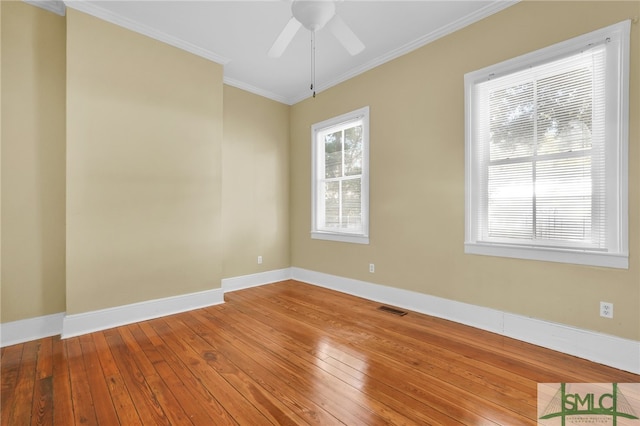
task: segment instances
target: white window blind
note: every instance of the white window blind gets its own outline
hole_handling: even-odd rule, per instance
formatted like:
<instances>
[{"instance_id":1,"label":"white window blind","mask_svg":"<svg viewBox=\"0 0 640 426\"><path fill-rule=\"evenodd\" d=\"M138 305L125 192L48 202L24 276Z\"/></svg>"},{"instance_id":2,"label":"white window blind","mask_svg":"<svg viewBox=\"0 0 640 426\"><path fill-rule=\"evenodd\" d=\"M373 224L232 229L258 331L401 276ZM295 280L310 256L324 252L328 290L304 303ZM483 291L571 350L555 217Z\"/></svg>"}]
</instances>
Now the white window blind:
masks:
<instances>
[{"instance_id":1,"label":"white window blind","mask_svg":"<svg viewBox=\"0 0 640 426\"><path fill-rule=\"evenodd\" d=\"M318 124L312 126L313 152L313 198L312 237L317 238L368 244L368 107Z\"/></svg>"},{"instance_id":2,"label":"white window blind","mask_svg":"<svg viewBox=\"0 0 640 426\"><path fill-rule=\"evenodd\" d=\"M467 119L467 209L466 252L473 253L627 267L626 209L626 99L624 78L624 25L620 24L465 76ZM601 253L606 259L596 260Z\"/></svg>"}]
</instances>

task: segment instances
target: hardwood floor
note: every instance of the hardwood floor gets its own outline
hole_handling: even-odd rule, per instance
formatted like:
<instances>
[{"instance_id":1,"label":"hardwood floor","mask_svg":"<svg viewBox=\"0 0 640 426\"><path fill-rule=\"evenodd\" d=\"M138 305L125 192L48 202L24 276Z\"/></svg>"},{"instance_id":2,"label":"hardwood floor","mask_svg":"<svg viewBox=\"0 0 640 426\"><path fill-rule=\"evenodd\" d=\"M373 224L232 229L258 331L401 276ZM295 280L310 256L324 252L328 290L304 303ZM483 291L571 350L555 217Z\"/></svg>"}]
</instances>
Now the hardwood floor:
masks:
<instances>
[{"instance_id":1,"label":"hardwood floor","mask_svg":"<svg viewBox=\"0 0 640 426\"><path fill-rule=\"evenodd\" d=\"M288 281L225 294L225 304L67 339L47 338L1 349L1 425L55 424L60 425L293 425L306 424L329 425L429 424L440 425L535 425L537 382L640 382L638 376L455 323L411 312L402 317L378 310L380 304L294 281Z\"/></svg>"}]
</instances>

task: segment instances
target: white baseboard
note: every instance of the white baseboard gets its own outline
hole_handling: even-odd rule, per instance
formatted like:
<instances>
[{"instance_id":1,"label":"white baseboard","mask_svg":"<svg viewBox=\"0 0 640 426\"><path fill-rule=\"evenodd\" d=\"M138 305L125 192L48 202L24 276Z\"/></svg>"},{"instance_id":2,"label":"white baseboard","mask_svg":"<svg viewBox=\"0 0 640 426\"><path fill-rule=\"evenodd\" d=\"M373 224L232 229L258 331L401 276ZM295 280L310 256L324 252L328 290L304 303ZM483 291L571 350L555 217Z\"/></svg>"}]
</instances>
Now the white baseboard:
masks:
<instances>
[{"instance_id":1,"label":"white baseboard","mask_svg":"<svg viewBox=\"0 0 640 426\"><path fill-rule=\"evenodd\" d=\"M208 306L224 303L224 293L286 280L293 279L406 309L450 320L558 351L573 355L640 375L640 342L569 326L415 292L293 267L243 276L223 279L221 288L195 293L148 301L107 309L72 315L61 313L0 324L0 347L7 346L59 334L66 338Z\"/></svg>"},{"instance_id":2,"label":"white baseboard","mask_svg":"<svg viewBox=\"0 0 640 426\"><path fill-rule=\"evenodd\" d=\"M253 274L223 279L222 282L222 288L225 293L253 287L291 279L291 268L282 269L276 270Z\"/></svg>"},{"instance_id":3,"label":"white baseboard","mask_svg":"<svg viewBox=\"0 0 640 426\"><path fill-rule=\"evenodd\" d=\"M146 301L112 308L65 316L62 326L62 338L68 338L84 334L151 319L223 303L223 292L220 288L205 291Z\"/></svg>"},{"instance_id":4,"label":"white baseboard","mask_svg":"<svg viewBox=\"0 0 640 426\"><path fill-rule=\"evenodd\" d=\"M58 313L49 315L21 320L10 322L0 324L0 347L10 346L16 344L60 334L64 317L64 313Z\"/></svg>"},{"instance_id":5,"label":"white baseboard","mask_svg":"<svg viewBox=\"0 0 640 426\"><path fill-rule=\"evenodd\" d=\"M72 315L65 316L62 327L62 335L63 339L132 323L161 317L191 310L224 303L224 292L232 291L285 280L291 278L291 268L277 270L231 278L222 279L222 288L147 301L112 308Z\"/></svg>"},{"instance_id":6,"label":"white baseboard","mask_svg":"<svg viewBox=\"0 0 640 426\"><path fill-rule=\"evenodd\" d=\"M512 314L504 313L504 328L502 334L509 337L562 352L640 375L640 342L615 336L565 325Z\"/></svg>"},{"instance_id":7,"label":"white baseboard","mask_svg":"<svg viewBox=\"0 0 640 426\"><path fill-rule=\"evenodd\" d=\"M238 290L285 280L291 279L291 268L283 269L248 275L223 279L221 288L200 292L147 301L90 312L68 315L61 313L0 324L0 347L7 346L56 335L62 335L62 338L68 338L92 332L160 317L218 304L223 303L225 292Z\"/></svg>"},{"instance_id":8,"label":"white baseboard","mask_svg":"<svg viewBox=\"0 0 640 426\"><path fill-rule=\"evenodd\" d=\"M293 267L290 274L293 279L361 297L371 300L450 320L568 354L640 375L640 342L556 323L514 314L419 293Z\"/></svg>"}]
</instances>

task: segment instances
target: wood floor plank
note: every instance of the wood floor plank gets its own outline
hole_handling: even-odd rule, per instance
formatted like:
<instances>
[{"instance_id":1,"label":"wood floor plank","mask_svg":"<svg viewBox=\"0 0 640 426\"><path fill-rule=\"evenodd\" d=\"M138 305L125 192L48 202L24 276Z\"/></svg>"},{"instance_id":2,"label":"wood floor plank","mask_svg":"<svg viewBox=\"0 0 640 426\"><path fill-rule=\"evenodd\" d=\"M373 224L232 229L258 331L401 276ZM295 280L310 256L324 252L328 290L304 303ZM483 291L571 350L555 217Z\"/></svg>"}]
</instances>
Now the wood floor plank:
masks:
<instances>
[{"instance_id":1,"label":"wood floor plank","mask_svg":"<svg viewBox=\"0 0 640 426\"><path fill-rule=\"evenodd\" d=\"M183 316L176 322L171 322L170 326L176 333L180 333L183 337L183 342L189 346L191 351L197 354L211 369L240 395L243 405L252 407L251 412L253 417L252 422L259 421L274 424L296 424L278 405L266 399L254 381L225 356L225 354L203 339L200 335L194 334L184 321L189 321L191 314ZM222 402L226 407L226 397ZM216 394L219 399L224 396Z\"/></svg>"},{"instance_id":2,"label":"wood floor plank","mask_svg":"<svg viewBox=\"0 0 640 426\"><path fill-rule=\"evenodd\" d=\"M181 424L191 423L196 425L203 424L212 424L216 422L195 402L195 396L191 391L174 372L161 354L146 336L138 324L133 324L127 328L138 345L154 368L156 375L155 391L156 395L164 395L162 404L174 417L174 423ZM179 414L182 418L175 418ZM162 389L161 393L156 389Z\"/></svg>"},{"instance_id":3,"label":"wood floor plank","mask_svg":"<svg viewBox=\"0 0 640 426\"><path fill-rule=\"evenodd\" d=\"M126 348L128 353L136 364L150 391L157 403L153 405L159 408L156 411L164 416L169 424L192 424L191 417L187 414L170 389L160 376L150 358L154 358L158 362L158 356L153 346L148 347L149 351L144 351L132 333L138 326L135 324L127 326L119 327L115 330L117 330Z\"/></svg>"},{"instance_id":4,"label":"wood floor plank","mask_svg":"<svg viewBox=\"0 0 640 426\"><path fill-rule=\"evenodd\" d=\"M1 385L0 390L0 419L2 425L9 424L9 421L13 407L16 402L16 395L15 391L21 366L21 361L25 346L24 344L10 346L3 348L2 357L0 360Z\"/></svg>"},{"instance_id":5,"label":"wood floor plank","mask_svg":"<svg viewBox=\"0 0 640 426\"><path fill-rule=\"evenodd\" d=\"M513 374L513 378L520 378L519 373L526 370L528 375L543 374L554 374L550 377L540 377L539 382L578 381L578 377L583 378L588 373L591 378L590 382L607 382L612 374L619 375L624 372L558 352L549 351L544 348L493 333L469 333L470 327L450 321L425 315L414 315L411 322L403 321L401 317L390 317L385 323L375 322L378 327L384 327L384 331L395 330L401 335L411 334L411 329L420 333L428 329L431 343L437 338L439 346L451 349L456 353L462 347L472 347L478 350L474 355L487 364L498 362L497 368ZM313 300L315 306L343 306L348 302L351 316L360 318L372 312L372 302L349 295L342 295L347 299L332 303L333 298L311 291L310 296ZM308 289L307 285L300 286L292 280L283 284L299 290ZM495 354L505 355L505 357L496 357Z\"/></svg>"},{"instance_id":6,"label":"wood floor plank","mask_svg":"<svg viewBox=\"0 0 640 426\"><path fill-rule=\"evenodd\" d=\"M53 358L52 363L53 381L53 404L54 424L59 425L73 425L75 422L73 416L73 402L71 388L71 381L69 373L68 357L66 345L66 341L61 340L59 335L53 338Z\"/></svg>"},{"instance_id":7,"label":"wood floor plank","mask_svg":"<svg viewBox=\"0 0 640 426\"><path fill-rule=\"evenodd\" d=\"M338 356L334 357L328 353L332 346L329 341L324 341L317 347L307 345L299 339L293 339L288 335L256 321L252 322L250 327L246 325L250 317L245 318L243 312L238 311L231 317L240 320L237 325L248 335L258 338L258 336L278 336L267 340L268 345L276 350L279 346L307 359L318 367L323 369L355 387L359 387L364 392L372 397L383 401L388 405L404 411L406 415L411 415L418 423L426 423L455 424L454 419L424 404L407 393L402 392L380 380L369 372L369 364L340 351ZM366 382L368 386L362 386L362 382Z\"/></svg>"},{"instance_id":8,"label":"wood floor plank","mask_svg":"<svg viewBox=\"0 0 640 426\"><path fill-rule=\"evenodd\" d=\"M338 379L363 392L373 399L378 400L399 412L401 411L407 419L423 424L435 423L448 424L456 424L452 418L438 412L428 415L429 407L420 405L418 401L410 399L407 395L387 386L383 383L367 376L367 386L362 386L364 375L361 371L357 371L353 376L346 375L326 362L326 357L322 357L313 352L312 348L302 345L298 345L298 341L292 341L285 335L277 335L276 331L257 321L252 321L251 317L238 310L231 315L219 315L218 318L226 320L233 319L235 333L243 336L242 342L250 340L259 341L265 349L270 351L274 354L296 364L296 356L307 362L309 366L320 368ZM206 315L216 315L217 311L213 309L208 309L204 311ZM278 394L282 392L283 386L273 391ZM265 350L257 351L249 350L250 352L261 353ZM326 420L320 422L317 424L328 424ZM296 384L295 389L299 389L299 385ZM339 412L335 415L342 417ZM399 399L402 403L396 403Z\"/></svg>"},{"instance_id":9,"label":"wood floor plank","mask_svg":"<svg viewBox=\"0 0 640 426\"><path fill-rule=\"evenodd\" d=\"M138 324L128 327L131 334L152 363L157 373L158 377L171 392L190 422L196 425L201 425L214 424L216 419L210 416L207 410L203 410L197 399L197 393L190 386L186 385L183 381L174 371L144 332Z\"/></svg>"},{"instance_id":10,"label":"wood floor plank","mask_svg":"<svg viewBox=\"0 0 640 426\"><path fill-rule=\"evenodd\" d=\"M263 348L243 344L244 338L234 329L227 325L212 321L203 316L205 311L200 310L192 314L197 321L185 321L200 335L220 352L225 358L233 360L234 365L240 370L245 372L255 380L254 386L258 386L263 396L256 404L265 405L276 404L280 409L292 415L296 412L302 418L301 422L306 422L312 424L339 424L338 420L313 401L305 396L305 392L301 392L304 386L302 374L278 368L279 374L274 374L273 369L277 361L270 357ZM222 327L228 329L223 332Z\"/></svg>"},{"instance_id":11,"label":"wood floor plank","mask_svg":"<svg viewBox=\"0 0 640 426\"><path fill-rule=\"evenodd\" d=\"M227 303L63 340L56 336L3 348L0 353L0 424L6 426L37 424L72 425L327 425L536 425L537 383L560 382L639 383L640 376L459 324L413 312L401 317L380 311L378 303L292 280L224 294Z\"/></svg>"},{"instance_id":12,"label":"wood floor plank","mask_svg":"<svg viewBox=\"0 0 640 426\"><path fill-rule=\"evenodd\" d=\"M328 351L332 354L338 353L342 358L346 353L360 365L366 365L366 371L391 371L393 376L399 380L393 383L394 387L413 396L417 399L423 401L434 401L438 403L431 405L438 407L442 414L451 417L456 421L464 424L491 423L488 419L484 418L474 409L469 409L458 405L454 402L459 395L455 395L455 390L449 390L450 386L445 382L426 376L420 380L416 375L420 371L412 370L408 372L405 365L398 364L395 360L369 353L363 354L361 350L354 347L353 340L348 332L346 338L336 338L338 334L332 335L333 339L326 341L321 350ZM285 332L294 335L296 339L303 340L314 334L314 330L318 328L308 324L304 321L296 320L301 322ZM275 308L269 312L274 323L280 323L280 316L287 316L286 312L279 312ZM258 299L253 302L256 308L263 310L268 301ZM459 388L465 399L475 397L462 388ZM242 297L242 294L235 294L231 297ZM450 398L446 395L454 395ZM245 301L244 306L249 302ZM515 421L512 417L511 421Z\"/></svg>"},{"instance_id":13,"label":"wood floor plank","mask_svg":"<svg viewBox=\"0 0 640 426\"><path fill-rule=\"evenodd\" d=\"M136 408L113 357L103 332L97 332L91 334L98 359L100 363L100 367L106 381L111 401L118 417L119 424L136 426L142 424Z\"/></svg>"},{"instance_id":14,"label":"wood floor plank","mask_svg":"<svg viewBox=\"0 0 640 426\"><path fill-rule=\"evenodd\" d=\"M117 329L112 329L104 331L105 338L113 355L116 364L122 375L125 384L134 403L137 412L143 424L167 425L171 424L164 411L154 394L147 380L140 370L137 363L130 353Z\"/></svg>"},{"instance_id":15,"label":"wood floor plank","mask_svg":"<svg viewBox=\"0 0 640 426\"><path fill-rule=\"evenodd\" d=\"M119 423L118 417L116 413L106 379L104 374L92 335L83 335L78 338L81 346L87 379L91 383L90 390L95 410L96 419L99 424L111 424L115 425Z\"/></svg>"},{"instance_id":16,"label":"wood floor plank","mask_svg":"<svg viewBox=\"0 0 640 426\"><path fill-rule=\"evenodd\" d=\"M53 338L49 337L41 340L37 358L35 383L31 419L31 424L42 425L49 425L53 424Z\"/></svg>"},{"instance_id":17,"label":"wood floor plank","mask_svg":"<svg viewBox=\"0 0 640 426\"><path fill-rule=\"evenodd\" d=\"M419 331L428 335L430 345L437 342L438 346L460 353L466 350L487 365L498 363L498 368L505 369L515 378L521 378L520 374L525 370L529 375L537 369L543 370L547 375L551 372L558 373L548 378L552 382L562 378L567 379L582 377L594 366L601 376L592 375L594 379L599 378L605 382L612 374L607 374L607 370L619 376L623 372L607 367L602 366L564 354L547 350L543 348L487 332L470 333L471 327L424 315L413 315L410 322L404 321L402 317L391 317L383 323L378 321L362 321L367 327L382 326L385 333L394 326L402 324L399 335L411 335L411 330L403 326L420 327ZM366 311L371 312L371 302L344 294L345 299L338 303L342 305L348 304L353 317L362 318ZM300 304L305 299L312 298L316 307L330 303L332 298L317 292L311 292L310 296L297 300ZM295 287L306 291L309 287L299 287L296 282ZM507 370L515 365L519 366L517 370ZM270 291L267 285L260 290ZM286 285L291 286L293 282L287 282Z\"/></svg>"},{"instance_id":18,"label":"wood floor plank","mask_svg":"<svg viewBox=\"0 0 640 426\"><path fill-rule=\"evenodd\" d=\"M46 378L36 380L32 411L31 424L38 425L53 425L53 380L51 376Z\"/></svg>"},{"instance_id":19,"label":"wood floor plank","mask_svg":"<svg viewBox=\"0 0 640 426\"><path fill-rule=\"evenodd\" d=\"M203 382L209 383L209 380L200 380L203 378L189 369L181 357L184 353L182 351L174 352L165 343L161 336L156 333L150 322L140 323L140 328L153 344L156 350L171 369L175 375L179 377L183 384L189 391L194 403L204 412L200 415L206 415L215 420L215 422L222 424L232 425L237 423L208 389Z\"/></svg>"},{"instance_id":20,"label":"wood floor plank","mask_svg":"<svg viewBox=\"0 0 640 426\"><path fill-rule=\"evenodd\" d=\"M430 374L434 377L438 377L444 382L450 380L452 369L445 366L438 372L430 360L416 361L415 357L403 358L405 354L401 349L406 349L395 339L393 347L385 348L376 336L366 332L366 327L361 326L355 331L350 324L341 323L335 315L323 313L319 311L309 312L304 306L309 297L306 293L302 292L292 297L286 292L278 292L278 297L270 297L270 286L264 286L251 293L251 298L263 297L254 301L264 310L265 305L271 302L275 304L275 310L285 317L290 311L297 318L305 317L303 322L313 324L332 335L343 335L348 336L352 343L357 342L358 346L369 345L369 350L389 358L380 365L400 359L406 364L418 367L431 364ZM494 410L491 416L499 421L505 421L508 417L512 423L515 410L519 415L520 421L526 422L527 417L531 422L535 417L535 397L527 398L526 393L514 396L510 394L514 391L507 386L502 393L499 388L492 392L486 385L492 381L485 382L485 377L478 377L477 385L469 384L467 378L458 379L458 386L461 392L466 395L466 400L475 401L479 392L482 396L482 400L493 404ZM535 395L536 385L535 381L530 381L529 395ZM329 294L322 294L321 298L326 301L331 298ZM472 357L473 353L461 353L465 357ZM507 409L504 405L504 399L509 400ZM349 318L361 318L360 314ZM344 300L341 308L344 312ZM236 297L235 293L229 297ZM364 323L369 324L365 319Z\"/></svg>"},{"instance_id":21,"label":"wood floor plank","mask_svg":"<svg viewBox=\"0 0 640 426\"><path fill-rule=\"evenodd\" d=\"M369 309L368 316L358 315L359 324L343 321L342 328L354 333L356 329L360 330L359 345L368 347L383 356L420 369L427 364L430 368L430 375L446 381L451 380L451 375L457 375L456 380L468 391L475 394L479 392L483 392L483 398L499 405L501 401L508 397L510 401L510 409L522 414L528 414L536 407L531 402L530 393L518 391L506 378L491 377L484 366L476 366L466 362L467 359L473 359L476 354L476 350L460 348L457 353L445 352L439 348L432 345L427 347L422 340L414 338L407 333L391 333L386 328L382 334L379 327L372 327L368 325L402 320L398 317L389 318L389 314L373 309ZM319 321L324 322L331 317L335 318L335 311L324 312L315 306L308 308L308 299L287 296L283 298L296 306L297 312L317 317ZM393 338L393 345L388 344L390 334ZM438 362L444 358L448 362ZM500 383L494 387L492 383Z\"/></svg>"},{"instance_id":22,"label":"wood floor plank","mask_svg":"<svg viewBox=\"0 0 640 426\"><path fill-rule=\"evenodd\" d=\"M38 352L37 356L36 373L36 379L41 379L51 377L53 374L53 337L50 337L41 339L41 343Z\"/></svg>"},{"instance_id":23,"label":"wood floor plank","mask_svg":"<svg viewBox=\"0 0 640 426\"><path fill-rule=\"evenodd\" d=\"M163 338L167 344L175 353L179 353L181 358L185 364L202 383L208 391L224 408L229 418L241 425L246 424L272 424L265 416L238 391L235 387L219 374L217 369L210 364L216 360L214 353L207 351L201 353L194 349L187 340L187 335L192 333L190 329L174 318L163 320L153 321L152 325Z\"/></svg>"},{"instance_id":24,"label":"wood floor plank","mask_svg":"<svg viewBox=\"0 0 640 426\"><path fill-rule=\"evenodd\" d=\"M36 376L37 354L42 341L38 340L25 343L15 388L12 392L15 392L14 399L9 416L8 424L31 424L32 404L26 405L20 402L24 400L32 402L33 400Z\"/></svg>"},{"instance_id":25,"label":"wood floor plank","mask_svg":"<svg viewBox=\"0 0 640 426\"><path fill-rule=\"evenodd\" d=\"M73 402L73 414L76 425L98 425L96 413L91 392L91 386L89 381L89 377L86 370L79 338L75 337L67 340L66 344L69 367L69 374L72 392Z\"/></svg>"}]
</instances>

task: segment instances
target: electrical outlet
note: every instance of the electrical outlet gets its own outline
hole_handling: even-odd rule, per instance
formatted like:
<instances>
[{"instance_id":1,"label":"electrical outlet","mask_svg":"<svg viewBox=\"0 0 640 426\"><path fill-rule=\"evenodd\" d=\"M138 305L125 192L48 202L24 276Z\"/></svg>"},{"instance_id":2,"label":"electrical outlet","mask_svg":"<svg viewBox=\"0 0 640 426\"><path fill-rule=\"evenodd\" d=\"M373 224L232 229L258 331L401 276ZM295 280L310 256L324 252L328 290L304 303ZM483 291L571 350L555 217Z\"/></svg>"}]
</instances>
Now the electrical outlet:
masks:
<instances>
[{"instance_id":1,"label":"electrical outlet","mask_svg":"<svg viewBox=\"0 0 640 426\"><path fill-rule=\"evenodd\" d=\"M372 262L370 265L369 263L369 271L370 273L374 273L375 271L375 266Z\"/></svg>"},{"instance_id":2,"label":"electrical outlet","mask_svg":"<svg viewBox=\"0 0 640 426\"><path fill-rule=\"evenodd\" d=\"M605 302L600 302L600 316L606 318L613 318L613 303Z\"/></svg>"},{"instance_id":3,"label":"electrical outlet","mask_svg":"<svg viewBox=\"0 0 640 426\"><path fill-rule=\"evenodd\" d=\"M257 258L257 262L258 264L262 264L263 260L262 256L258 256Z\"/></svg>"}]
</instances>

